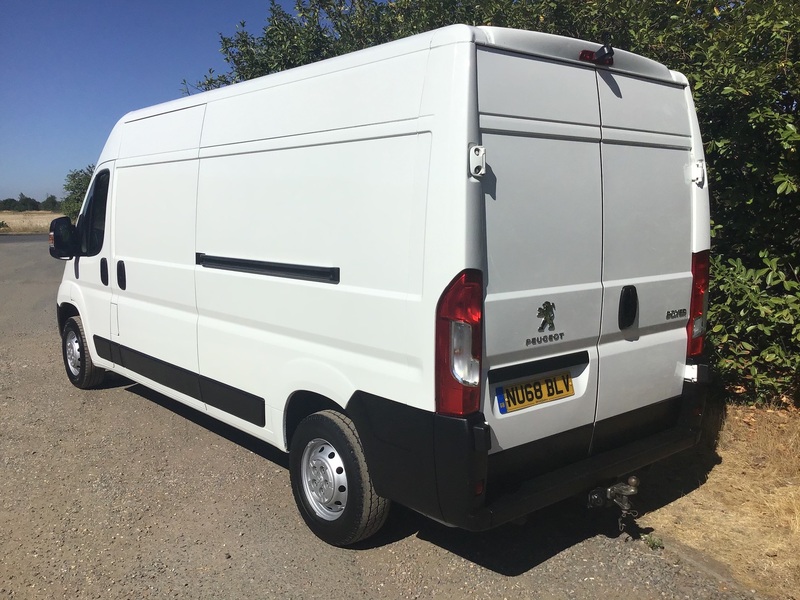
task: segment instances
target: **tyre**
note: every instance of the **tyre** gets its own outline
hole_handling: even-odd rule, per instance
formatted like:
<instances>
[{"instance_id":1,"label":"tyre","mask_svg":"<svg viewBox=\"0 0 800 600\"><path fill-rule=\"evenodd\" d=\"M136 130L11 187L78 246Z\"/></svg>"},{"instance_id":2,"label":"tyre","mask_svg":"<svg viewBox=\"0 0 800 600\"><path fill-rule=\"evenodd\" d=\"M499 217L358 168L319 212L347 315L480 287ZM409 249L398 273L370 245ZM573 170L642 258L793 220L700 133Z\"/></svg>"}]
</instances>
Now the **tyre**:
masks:
<instances>
[{"instance_id":1,"label":"tyre","mask_svg":"<svg viewBox=\"0 0 800 600\"><path fill-rule=\"evenodd\" d=\"M101 383L105 373L103 369L95 366L88 351L87 344L80 317L73 317L67 320L62 333L62 355L67 375L72 384L81 389L89 389L95 387Z\"/></svg>"},{"instance_id":2,"label":"tyre","mask_svg":"<svg viewBox=\"0 0 800 600\"><path fill-rule=\"evenodd\" d=\"M384 523L391 503L375 493L369 474L362 446L352 421L338 412L326 410L310 415L299 424L292 438L290 449L290 476L293 493L300 513L307 525L320 538L333 546L348 546L365 539L376 533Z\"/></svg>"}]
</instances>

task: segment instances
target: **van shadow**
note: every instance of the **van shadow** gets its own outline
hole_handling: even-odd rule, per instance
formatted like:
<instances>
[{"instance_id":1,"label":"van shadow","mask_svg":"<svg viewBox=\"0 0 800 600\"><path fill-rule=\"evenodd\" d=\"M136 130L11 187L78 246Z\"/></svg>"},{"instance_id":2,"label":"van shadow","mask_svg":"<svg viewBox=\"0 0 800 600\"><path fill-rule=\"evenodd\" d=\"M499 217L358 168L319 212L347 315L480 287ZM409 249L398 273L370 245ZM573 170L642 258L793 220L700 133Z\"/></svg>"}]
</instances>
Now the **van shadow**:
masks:
<instances>
[{"instance_id":1,"label":"van shadow","mask_svg":"<svg viewBox=\"0 0 800 600\"><path fill-rule=\"evenodd\" d=\"M289 466L288 455L275 447L210 416L163 395L140 384L134 384L126 390L154 403L235 444L285 469Z\"/></svg>"},{"instance_id":2,"label":"van shadow","mask_svg":"<svg viewBox=\"0 0 800 600\"><path fill-rule=\"evenodd\" d=\"M547 561L566 549L598 535L610 538L637 539L654 530L640 527L631 517L624 520L624 532L619 527L620 509L614 508L587 509L586 497L575 497L535 512L522 524L507 524L486 532L471 532L445 526L400 505L393 505L387 523L376 535L354 546L354 550L367 550L392 544L415 535L419 538L485 568L506 576L518 576ZM706 410L704 440L699 445L636 473L641 479L640 493L633 498L635 508L640 516L659 509L702 485L713 467L721 462L715 448L725 415L724 402ZM285 469L289 466L288 455L269 444L141 385L133 384L127 390L168 410L244 448Z\"/></svg>"},{"instance_id":3,"label":"van shadow","mask_svg":"<svg viewBox=\"0 0 800 600\"><path fill-rule=\"evenodd\" d=\"M509 577L518 576L527 572L573 546L598 535L614 538L638 538L651 530L641 530L633 523L627 522L625 532L620 532L618 524L619 511L608 509L588 509L584 498L573 498L540 510L532 514L524 524L507 524L485 532L471 532L442 525L403 507L393 506L387 525L377 535L366 542L363 548L378 547L412 535L461 557L484 568Z\"/></svg>"},{"instance_id":4,"label":"van shadow","mask_svg":"<svg viewBox=\"0 0 800 600\"><path fill-rule=\"evenodd\" d=\"M723 461L717 451L720 434L727 415L727 407L723 398L711 398L706 404L703 420L703 429L700 443L689 449L654 464L642 473L644 483L637 500L640 516L657 510L700 487L705 483L714 467Z\"/></svg>"},{"instance_id":5,"label":"van shadow","mask_svg":"<svg viewBox=\"0 0 800 600\"><path fill-rule=\"evenodd\" d=\"M112 371L106 371L101 384L92 389L103 390L121 388L134 385L134 382L127 378L119 374Z\"/></svg>"}]
</instances>

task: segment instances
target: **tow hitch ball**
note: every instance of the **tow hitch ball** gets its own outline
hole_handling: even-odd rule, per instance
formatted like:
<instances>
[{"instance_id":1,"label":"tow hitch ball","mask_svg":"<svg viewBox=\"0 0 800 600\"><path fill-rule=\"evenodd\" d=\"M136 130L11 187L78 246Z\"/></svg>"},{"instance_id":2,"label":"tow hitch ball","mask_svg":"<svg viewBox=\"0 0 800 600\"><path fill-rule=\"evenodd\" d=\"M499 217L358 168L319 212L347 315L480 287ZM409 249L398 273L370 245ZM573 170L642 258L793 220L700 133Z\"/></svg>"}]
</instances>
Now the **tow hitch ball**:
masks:
<instances>
[{"instance_id":1,"label":"tow hitch ball","mask_svg":"<svg viewBox=\"0 0 800 600\"><path fill-rule=\"evenodd\" d=\"M630 498L638 493L639 478L635 476L629 476L627 483L619 482L607 488L596 488L589 493L588 500L588 508L599 507L615 504L621 509L622 513L618 521L621 533L624 529L624 519L629 515L635 518L638 514L634 509Z\"/></svg>"}]
</instances>

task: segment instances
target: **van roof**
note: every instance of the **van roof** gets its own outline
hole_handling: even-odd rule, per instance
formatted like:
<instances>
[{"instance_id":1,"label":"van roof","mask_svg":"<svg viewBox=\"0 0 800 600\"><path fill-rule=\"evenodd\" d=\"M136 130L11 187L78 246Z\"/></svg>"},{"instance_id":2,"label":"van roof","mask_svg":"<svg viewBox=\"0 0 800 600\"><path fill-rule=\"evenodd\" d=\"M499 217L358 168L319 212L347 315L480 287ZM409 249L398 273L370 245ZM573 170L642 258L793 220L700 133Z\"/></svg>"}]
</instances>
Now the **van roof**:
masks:
<instances>
[{"instance_id":1,"label":"van roof","mask_svg":"<svg viewBox=\"0 0 800 600\"><path fill-rule=\"evenodd\" d=\"M453 25L362 50L217 89L199 93L127 113L120 119L112 132L97 164L114 156L122 124L231 97L277 86L402 55L448 45L463 43L471 43L490 48L590 66L591 63L578 61L581 51L594 51L601 47L599 43L538 32L488 26ZM614 49L614 66L603 68L656 80L686 85L686 78L657 62L623 50Z\"/></svg>"}]
</instances>

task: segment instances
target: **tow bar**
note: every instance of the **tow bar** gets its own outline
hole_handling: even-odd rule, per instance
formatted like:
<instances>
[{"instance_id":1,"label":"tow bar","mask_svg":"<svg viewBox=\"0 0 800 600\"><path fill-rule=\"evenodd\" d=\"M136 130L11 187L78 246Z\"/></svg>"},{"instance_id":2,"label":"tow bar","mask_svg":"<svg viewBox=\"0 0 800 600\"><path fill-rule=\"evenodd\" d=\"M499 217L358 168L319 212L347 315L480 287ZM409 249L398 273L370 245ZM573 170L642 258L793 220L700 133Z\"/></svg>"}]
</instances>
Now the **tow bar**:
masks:
<instances>
[{"instance_id":1,"label":"tow bar","mask_svg":"<svg viewBox=\"0 0 800 600\"><path fill-rule=\"evenodd\" d=\"M635 519L639 513L632 508L631 496L638 494L639 478L635 476L631 476L627 479L627 483L620 482L606 488L596 488L589 493L588 500L588 508L597 508L616 504L621 510L621 514L618 520L619 531L623 532L625 527L624 520L629 515Z\"/></svg>"}]
</instances>

